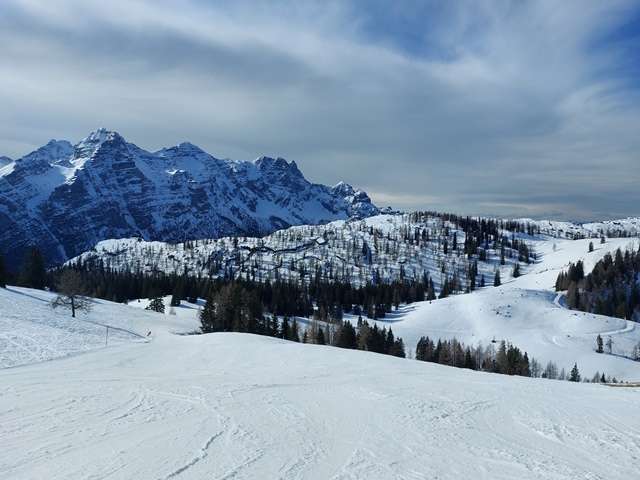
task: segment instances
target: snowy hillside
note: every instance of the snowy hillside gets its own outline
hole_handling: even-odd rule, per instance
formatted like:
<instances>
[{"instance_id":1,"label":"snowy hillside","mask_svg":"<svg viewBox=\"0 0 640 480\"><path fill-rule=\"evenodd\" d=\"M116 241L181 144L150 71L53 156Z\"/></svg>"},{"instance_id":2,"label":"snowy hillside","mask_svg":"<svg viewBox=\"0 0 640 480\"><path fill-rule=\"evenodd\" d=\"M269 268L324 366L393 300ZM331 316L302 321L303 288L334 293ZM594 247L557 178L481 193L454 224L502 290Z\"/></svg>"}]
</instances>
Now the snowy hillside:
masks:
<instances>
[{"instance_id":1,"label":"snowy hillside","mask_svg":"<svg viewBox=\"0 0 640 480\"><path fill-rule=\"evenodd\" d=\"M194 326L179 309L175 316L152 313L122 305L97 302L91 314L63 323L64 312L46 310L50 294L12 288L0 291L3 350L14 340L33 351L36 343L43 348L27 361L43 360L57 353L94 349L82 354L0 370L0 437L0 477L8 479L127 478L279 478L288 479L363 478L390 479L429 478L556 478L633 479L639 477L640 420L637 389L514 377L474 372L364 352L295 343L249 335L223 333L195 336L175 335ZM106 322L124 330L105 348L103 326ZM2 358L6 367L12 355L23 356L17 348Z\"/></svg>"},{"instance_id":2,"label":"snowy hillside","mask_svg":"<svg viewBox=\"0 0 640 480\"><path fill-rule=\"evenodd\" d=\"M454 338L468 345L482 343L486 348L493 340L510 342L542 363L553 361L568 372L576 362L585 377L591 378L597 371L627 381L640 381L640 363L623 357L632 355L633 349L640 341L640 324L631 321L569 310L564 307L564 294L556 294L554 287L558 273L567 269L570 262L583 261L587 272L607 253L620 248L637 250L640 245L639 239L612 239L596 247L593 253L588 253L588 240L556 240L536 242L535 246L539 260L518 278L507 278L500 287L486 287L468 295L459 295L431 302L422 302L407 306L377 324L392 327L394 334L403 338L406 345L414 348L421 336L446 339ZM612 355L595 353L597 334L612 340Z\"/></svg>"},{"instance_id":3,"label":"snowy hillside","mask_svg":"<svg viewBox=\"0 0 640 480\"><path fill-rule=\"evenodd\" d=\"M534 253L529 247L536 237L504 229L496 227L495 234L480 230L479 221L477 234L482 239L440 216L409 214L403 215L380 215L356 221L337 221L322 225L292 227L263 237L227 237L219 239L206 239L174 244L147 242L139 238L101 241L91 250L69 261L68 265L83 264L87 267L150 274L159 272L200 277L247 279L253 281L286 280L307 282L313 278L329 282L339 281L358 286L396 281L418 281L428 275L439 293L446 278L454 279L458 290L466 290L470 282L470 268L475 265L478 269L474 279L479 284L482 276L492 282L497 268L507 277L515 262L532 262Z\"/></svg>"},{"instance_id":4,"label":"snowy hillside","mask_svg":"<svg viewBox=\"0 0 640 480\"><path fill-rule=\"evenodd\" d=\"M181 243L149 242L139 238L103 240L88 251L69 261L69 265L85 264L90 268L110 269L135 273L186 274L199 277L248 279L254 281L291 280L295 282L317 277L327 281L347 282L357 286L369 283L389 283L393 281L417 281L428 275L439 292L446 277L455 278L461 290L466 290L470 283L470 267L476 265L476 285L484 275L486 282L492 282L496 271L500 271L502 278L508 278L516 262L522 264L527 272L527 265L535 262L537 248L551 248L555 242L572 239L594 239L597 244L601 236L637 238L640 233L640 218L597 224L579 225L568 222L552 222L523 219L511 222L503 220L473 220L465 230L464 219L447 220L447 215L414 213L401 215L379 215L356 221L336 221L321 225L296 226L262 237L227 237L216 239L202 239Z\"/></svg>"}]
</instances>

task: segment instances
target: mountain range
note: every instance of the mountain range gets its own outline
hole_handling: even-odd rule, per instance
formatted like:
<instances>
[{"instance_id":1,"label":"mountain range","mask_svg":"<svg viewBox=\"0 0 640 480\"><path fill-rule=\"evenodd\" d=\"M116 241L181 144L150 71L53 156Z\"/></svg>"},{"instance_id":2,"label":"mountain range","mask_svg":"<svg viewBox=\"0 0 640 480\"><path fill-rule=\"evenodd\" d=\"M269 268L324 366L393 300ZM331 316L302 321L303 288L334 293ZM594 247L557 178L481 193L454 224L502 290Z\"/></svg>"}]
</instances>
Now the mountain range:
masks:
<instances>
[{"instance_id":1,"label":"mountain range","mask_svg":"<svg viewBox=\"0 0 640 480\"><path fill-rule=\"evenodd\" d=\"M48 266L56 265L90 249L103 239L137 237L150 241L179 242L192 239L242 235L261 236L289 226L366 218L381 213L365 192L342 182L332 187L308 182L295 163L279 158L261 157L252 162L217 159L188 142L150 153L127 141L118 133L101 128L73 146L69 141L52 140L44 146L15 161L5 157L0 158L0 245L10 269L18 267L29 245L39 247Z\"/></svg>"}]
</instances>

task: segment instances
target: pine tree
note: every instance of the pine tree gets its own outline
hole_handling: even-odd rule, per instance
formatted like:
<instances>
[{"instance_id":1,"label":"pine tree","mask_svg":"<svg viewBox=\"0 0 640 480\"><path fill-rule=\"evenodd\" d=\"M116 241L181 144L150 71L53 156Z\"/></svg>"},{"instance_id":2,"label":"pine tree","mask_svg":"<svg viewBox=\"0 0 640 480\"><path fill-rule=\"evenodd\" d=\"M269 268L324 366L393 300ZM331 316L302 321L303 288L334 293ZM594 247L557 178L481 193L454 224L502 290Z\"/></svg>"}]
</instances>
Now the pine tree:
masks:
<instances>
[{"instance_id":1,"label":"pine tree","mask_svg":"<svg viewBox=\"0 0 640 480\"><path fill-rule=\"evenodd\" d=\"M46 282L46 273L45 266L40 249L36 247L31 247L28 251L22 265L19 278L19 285L23 287L37 289L44 289Z\"/></svg>"},{"instance_id":2,"label":"pine tree","mask_svg":"<svg viewBox=\"0 0 640 480\"><path fill-rule=\"evenodd\" d=\"M165 310L164 300L162 297L162 292L158 289L155 288L151 290L149 298L149 304L145 309L164 314Z\"/></svg>"},{"instance_id":3,"label":"pine tree","mask_svg":"<svg viewBox=\"0 0 640 480\"><path fill-rule=\"evenodd\" d=\"M283 318L281 326L281 331L280 333L283 339L289 339L290 331L290 326L288 317L285 315Z\"/></svg>"},{"instance_id":4,"label":"pine tree","mask_svg":"<svg viewBox=\"0 0 640 480\"><path fill-rule=\"evenodd\" d=\"M203 333L209 333L214 332L219 330L216 312L216 307L213 298L209 297L205 303L204 308L200 312L201 329Z\"/></svg>"},{"instance_id":5,"label":"pine tree","mask_svg":"<svg viewBox=\"0 0 640 480\"><path fill-rule=\"evenodd\" d=\"M316 343L319 345L325 345L326 343L324 332L322 328L320 327L319 326L316 338Z\"/></svg>"},{"instance_id":6,"label":"pine tree","mask_svg":"<svg viewBox=\"0 0 640 480\"><path fill-rule=\"evenodd\" d=\"M181 302L182 283L181 279L176 285L173 291L171 300L170 301L170 306L173 307L180 306Z\"/></svg>"},{"instance_id":7,"label":"pine tree","mask_svg":"<svg viewBox=\"0 0 640 480\"><path fill-rule=\"evenodd\" d=\"M519 262L515 262L513 268L512 273L512 277L514 278L518 278L520 275L520 266Z\"/></svg>"},{"instance_id":8,"label":"pine tree","mask_svg":"<svg viewBox=\"0 0 640 480\"><path fill-rule=\"evenodd\" d=\"M576 362L570 373L569 381L576 382L580 382L581 380L581 376L578 369L577 364Z\"/></svg>"},{"instance_id":9,"label":"pine tree","mask_svg":"<svg viewBox=\"0 0 640 480\"><path fill-rule=\"evenodd\" d=\"M295 342L300 342L299 331L297 320L294 318L289 331L289 335L288 339Z\"/></svg>"},{"instance_id":10,"label":"pine tree","mask_svg":"<svg viewBox=\"0 0 640 480\"><path fill-rule=\"evenodd\" d=\"M498 270L496 270L494 278L494 287L497 287L501 285L500 271Z\"/></svg>"},{"instance_id":11,"label":"pine tree","mask_svg":"<svg viewBox=\"0 0 640 480\"><path fill-rule=\"evenodd\" d=\"M598 353L602 353L604 352L603 347L603 340L600 334L597 337L597 347L596 352Z\"/></svg>"},{"instance_id":12,"label":"pine tree","mask_svg":"<svg viewBox=\"0 0 640 480\"><path fill-rule=\"evenodd\" d=\"M4 260L4 256L1 250L0 253L0 288L6 288L7 276L7 271Z\"/></svg>"}]
</instances>

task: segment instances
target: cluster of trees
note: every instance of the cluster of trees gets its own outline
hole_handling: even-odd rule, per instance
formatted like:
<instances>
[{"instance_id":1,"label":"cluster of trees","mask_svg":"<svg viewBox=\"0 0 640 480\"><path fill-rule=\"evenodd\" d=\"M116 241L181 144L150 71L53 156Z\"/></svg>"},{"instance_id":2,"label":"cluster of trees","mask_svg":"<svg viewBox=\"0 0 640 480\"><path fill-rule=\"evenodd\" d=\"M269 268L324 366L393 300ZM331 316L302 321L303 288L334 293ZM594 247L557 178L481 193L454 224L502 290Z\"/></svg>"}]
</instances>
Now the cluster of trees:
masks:
<instances>
[{"instance_id":1,"label":"cluster of trees","mask_svg":"<svg viewBox=\"0 0 640 480\"><path fill-rule=\"evenodd\" d=\"M637 321L640 310L640 289L638 284L640 276L640 251L633 251L617 249L614 255L607 254L596 264L591 273L585 275L582 261L570 265L568 271L559 273L556 283L556 291L567 291L567 307L587 312Z\"/></svg>"},{"instance_id":2,"label":"cluster of trees","mask_svg":"<svg viewBox=\"0 0 640 480\"><path fill-rule=\"evenodd\" d=\"M415 359L423 361L437 363L450 366L510 375L532 376L532 368L534 376L538 376L540 369L538 362L534 359L529 359L527 352L522 353L519 348L504 341L500 342L497 351L492 343L486 349L480 344L476 347L467 346L456 339L434 341L428 337L422 336L417 345Z\"/></svg>"},{"instance_id":3,"label":"cluster of trees","mask_svg":"<svg viewBox=\"0 0 640 480\"><path fill-rule=\"evenodd\" d=\"M70 270L76 271L81 278L86 295L122 303L135 298L147 298L154 299L171 294L171 306L179 306L183 300L194 304L199 297L207 299L217 294L227 285L238 285L254 294L265 312L288 316L309 317L315 314L318 320L324 321L339 322L345 313L361 314L371 319L381 319L401 304L435 298L433 282L426 274L420 281L371 284L355 287L350 283L313 280L307 284L300 281L284 280L257 282L242 280L232 282L221 279L199 278L183 275L157 273L153 275L135 274L128 271L120 272L104 268L93 270L84 265L80 265ZM61 278L68 269L56 269L42 275L44 285L56 290Z\"/></svg>"},{"instance_id":4,"label":"cluster of trees","mask_svg":"<svg viewBox=\"0 0 640 480\"><path fill-rule=\"evenodd\" d=\"M332 345L343 348L350 349L355 349L390 355L405 358L406 356L404 343L401 337L395 337L390 327L388 330L384 326L381 330L375 323L371 325L365 320L359 317L358 324L358 328L353 327L352 323L343 321L338 327L337 331L332 337Z\"/></svg>"},{"instance_id":5,"label":"cluster of trees","mask_svg":"<svg viewBox=\"0 0 640 480\"><path fill-rule=\"evenodd\" d=\"M200 313L201 327L203 333L226 331L260 334L264 335L277 336L281 330L279 325L272 325L269 319L264 315L260 300L256 291L252 291L239 284L226 284L217 292L208 298L203 309Z\"/></svg>"},{"instance_id":6,"label":"cluster of trees","mask_svg":"<svg viewBox=\"0 0 640 480\"><path fill-rule=\"evenodd\" d=\"M379 329L375 323L372 327L366 320L360 320L358 330L349 322L344 321L334 324L313 320L308 328L301 331L296 318L292 320L286 315L280 321L277 315L265 315L257 291L248 289L245 285L229 283L225 285L208 299L200 313L201 329L203 333L208 333L225 331L249 333L276 337L298 342L334 345L341 348L356 349L397 356L405 358L404 344L401 338L396 338L391 329Z\"/></svg>"},{"instance_id":7,"label":"cluster of trees","mask_svg":"<svg viewBox=\"0 0 640 480\"><path fill-rule=\"evenodd\" d=\"M40 250L36 247L31 247L27 251L17 278L17 285L27 288L44 289L47 285L47 274L43 257ZM5 277L6 279L9 275L5 268Z\"/></svg>"},{"instance_id":8,"label":"cluster of trees","mask_svg":"<svg viewBox=\"0 0 640 480\"><path fill-rule=\"evenodd\" d=\"M493 342L485 348L479 343L477 347L467 346L454 338L450 340L443 340L439 339L435 342L427 336L422 336L417 344L415 355L416 360L430 362L455 367L501 374L562 380L577 382L586 381L608 383L618 383L616 378L606 377L598 371L590 380L582 377L576 362L568 374L564 368L560 369L554 362L549 361L544 368L534 357L530 358L525 350L524 354L518 347L502 340L496 350Z\"/></svg>"},{"instance_id":9,"label":"cluster of trees","mask_svg":"<svg viewBox=\"0 0 640 480\"><path fill-rule=\"evenodd\" d=\"M518 262L524 262L528 264L535 259L535 255L526 243L518 239L515 234L520 233L532 236L540 233L540 226L525 222L469 217L446 213L428 212L415 212L410 215L411 221L418 223L426 222L429 218L440 218L443 222L452 224L454 231L452 241L453 250L457 250L457 235L455 230L459 229L466 233L463 245L463 252L470 260L474 254L482 261L487 261L487 251L491 248L495 250L501 249L501 262L503 266L507 249L509 258L515 258L517 254ZM502 233L506 231L512 232L510 238ZM444 229L445 236L449 235L447 228Z\"/></svg>"}]
</instances>

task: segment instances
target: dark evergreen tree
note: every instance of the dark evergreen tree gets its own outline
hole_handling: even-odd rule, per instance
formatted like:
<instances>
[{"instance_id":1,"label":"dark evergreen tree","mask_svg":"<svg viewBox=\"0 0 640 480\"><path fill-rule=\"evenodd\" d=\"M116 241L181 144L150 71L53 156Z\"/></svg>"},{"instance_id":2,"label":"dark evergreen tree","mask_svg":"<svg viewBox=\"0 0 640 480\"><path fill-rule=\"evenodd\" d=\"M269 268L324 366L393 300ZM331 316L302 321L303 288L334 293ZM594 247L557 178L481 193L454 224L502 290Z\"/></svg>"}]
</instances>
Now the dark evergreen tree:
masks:
<instances>
[{"instance_id":1,"label":"dark evergreen tree","mask_svg":"<svg viewBox=\"0 0 640 480\"><path fill-rule=\"evenodd\" d=\"M172 295L170 302L170 306L174 307L179 306L180 307L183 288L183 280L181 279L175 286L173 290Z\"/></svg>"},{"instance_id":2,"label":"dark evergreen tree","mask_svg":"<svg viewBox=\"0 0 640 480\"><path fill-rule=\"evenodd\" d=\"M290 329L288 339L295 342L300 342L299 331L298 323L296 319L294 318Z\"/></svg>"},{"instance_id":3,"label":"dark evergreen tree","mask_svg":"<svg viewBox=\"0 0 640 480\"><path fill-rule=\"evenodd\" d=\"M323 329L320 327L319 326L316 338L316 343L319 345L325 345L326 343L326 341Z\"/></svg>"},{"instance_id":4,"label":"dark evergreen tree","mask_svg":"<svg viewBox=\"0 0 640 480\"><path fill-rule=\"evenodd\" d=\"M6 288L7 282L7 271L4 260L4 256L2 251L0 251L0 288Z\"/></svg>"},{"instance_id":5,"label":"dark evergreen tree","mask_svg":"<svg viewBox=\"0 0 640 480\"><path fill-rule=\"evenodd\" d=\"M496 270L494 277L494 287L497 287L501 285L500 271L498 270Z\"/></svg>"},{"instance_id":6,"label":"dark evergreen tree","mask_svg":"<svg viewBox=\"0 0 640 480\"><path fill-rule=\"evenodd\" d=\"M165 309L164 301L162 293L160 289L155 288L151 290L149 298L149 304L145 309L159 313L163 313L164 315Z\"/></svg>"},{"instance_id":7,"label":"dark evergreen tree","mask_svg":"<svg viewBox=\"0 0 640 480\"><path fill-rule=\"evenodd\" d=\"M569 381L576 382L580 382L581 380L581 376L578 369L577 364L576 362L570 373Z\"/></svg>"},{"instance_id":8,"label":"dark evergreen tree","mask_svg":"<svg viewBox=\"0 0 640 480\"><path fill-rule=\"evenodd\" d=\"M351 324L350 322L343 321L340 326L338 330L336 335L334 344L338 347L343 348L352 349L356 348L357 338L356 330Z\"/></svg>"},{"instance_id":9,"label":"dark evergreen tree","mask_svg":"<svg viewBox=\"0 0 640 480\"><path fill-rule=\"evenodd\" d=\"M518 278L520 275L520 266L519 262L515 262L513 267L512 274L513 278Z\"/></svg>"},{"instance_id":10,"label":"dark evergreen tree","mask_svg":"<svg viewBox=\"0 0 640 480\"><path fill-rule=\"evenodd\" d=\"M406 358L406 356L404 344L402 338L398 337L399 338L395 339L392 345L389 349L388 353L389 355L398 357L402 358Z\"/></svg>"},{"instance_id":11,"label":"dark evergreen tree","mask_svg":"<svg viewBox=\"0 0 640 480\"><path fill-rule=\"evenodd\" d=\"M604 352L603 347L603 340L600 334L598 334L597 339L597 347L596 352L598 353L602 353Z\"/></svg>"},{"instance_id":12,"label":"dark evergreen tree","mask_svg":"<svg viewBox=\"0 0 640 480\"><path fill-rule=\"evenodd\" d=\"M281 326L281 330L280 334L281 338L285 339L289 339L290 331L290 326L288 317L285 315L283 318Z\"/></svg>"},{"instance_id":13,"label":"dark evergreen tree","mask_svg":"<svg viewBox=\"0 0 640 480\"><path fill-rule=\"evenodd\" d=\"M19 277L19 285L27 288L44 289L46 284L46 273L45 264L40 249L37 247L31 247L28 251L22 265Z\"/></svg>"},{"instance_id":14,"label":"dark evergreen tree","mask_svg":"<svg viewBox=\"0 0 640 480\"><path fill-rule=\"evenodd\" d=\"M216 306L214 302L212 297L209 297L200 313L201 329L203 333L210 333L220 331L220 327L219 323L217 319L216 310Z\"/></svg>"}]
</instances>

